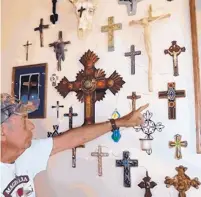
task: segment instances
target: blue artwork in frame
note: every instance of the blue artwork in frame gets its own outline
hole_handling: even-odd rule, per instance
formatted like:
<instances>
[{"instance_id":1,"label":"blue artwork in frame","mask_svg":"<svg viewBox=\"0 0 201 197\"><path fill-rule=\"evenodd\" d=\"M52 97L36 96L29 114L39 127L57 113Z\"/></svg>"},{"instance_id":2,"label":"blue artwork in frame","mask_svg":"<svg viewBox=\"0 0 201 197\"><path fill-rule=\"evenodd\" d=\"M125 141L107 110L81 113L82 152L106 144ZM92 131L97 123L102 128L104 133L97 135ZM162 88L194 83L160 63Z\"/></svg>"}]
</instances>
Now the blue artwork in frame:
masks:
<instances>
[{"instance_id":1,"label":"blue artwork in frame","mask_svg":"<svg viewBox=\"0 0 201 197\"><path fill-rule=\"evenodd\" d=\"M40 63L42 64L29 65L23 66L13 67L12 80L12 95L14 96L21 101L21 102L26 103L29 101L40 98L40 104L38 110L37 110L33 112L28 115L28 118L33 119L42 118L46 118L46 100L47 80L47 64L45 63Z\"/></svg>"}]
</instances>

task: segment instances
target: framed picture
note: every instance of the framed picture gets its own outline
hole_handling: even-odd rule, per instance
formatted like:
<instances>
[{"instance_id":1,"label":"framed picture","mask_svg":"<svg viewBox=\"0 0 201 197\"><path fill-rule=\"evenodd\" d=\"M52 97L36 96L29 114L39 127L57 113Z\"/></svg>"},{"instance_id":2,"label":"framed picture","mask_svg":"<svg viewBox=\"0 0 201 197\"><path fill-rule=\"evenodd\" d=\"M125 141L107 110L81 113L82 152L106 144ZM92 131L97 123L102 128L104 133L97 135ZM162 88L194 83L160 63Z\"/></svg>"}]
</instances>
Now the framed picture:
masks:
<instances>
[{"instance_id":1,"label":"framed picture","mask_svg":"<svg viewBox=\"0 0 201 197\"><path fill-rule=\"evenodd\" d=\"M197 153L201 154L201 71L200 73L201 67L201 1L199 0L189 0L190 9L191 27L192 44L193 62L194 85L195 97L195 104L196 132L197 144L196 142L197 149Z\"/></svg>"},{"instance_id":2,"label":"framed picture","mask_svg":"<svg viewBox=\"0 0 201 197\"><path fill-rule=\"evenodd\" d=\"M26 104L29 100L33 100L39 97L40 101L39 109L33 112L28 115L28 118L33 119L42 118L46 118L46 100L47 80L47 65L46 63L42 63L40 64L30 65L13 67L12 76L12 93L10 93L22 102Z\"/></svg>"}]
</instances>

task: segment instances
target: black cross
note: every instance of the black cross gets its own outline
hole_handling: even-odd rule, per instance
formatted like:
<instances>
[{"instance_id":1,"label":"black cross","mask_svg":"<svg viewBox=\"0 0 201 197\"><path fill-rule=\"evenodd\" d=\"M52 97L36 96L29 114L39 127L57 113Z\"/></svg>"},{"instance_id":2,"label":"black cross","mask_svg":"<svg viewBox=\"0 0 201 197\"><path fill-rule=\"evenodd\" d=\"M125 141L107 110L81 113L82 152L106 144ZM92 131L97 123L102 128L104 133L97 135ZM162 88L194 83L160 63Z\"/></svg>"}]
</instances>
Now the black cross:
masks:
<instances>
[{"instance_id":1,"label":"black cross","mask_svg":"<svg viewBox=\"0 0 201 197\"><path fill-rule=\"evenodd\" d=\"M28 61L28 50L30 45L32 45L32 44L31 42L30 44L28 40L27 43L24 45L22 46L26 47L26 61Z\"/></svg>"},{"instance_id":2,"label":"black cross","mask_svg":"<svg viewBox=\"0 0 201 197\"><path fill-rule=\"evenodd\" d=\"M65 106L63 105L59 105L59 101L57 101L57 105L56 106L52 106L52 108L56 108L57 110L57 118L59 118L59 108L63 108Z\"/></svg>"},{"instance_id":3,"label":"black cross","mask_svg":"<svg viewBox=\"0 0 201 197\"><path fill-rule=\"evenodd\" d=\"M131 45L130 49L131 47L131 51L130 52L126 52L125 55L127 57L131 57L131 73L132 75L135 74L135 56L137 55L141 55L141 51L135 51L135 46L133 45Z\"/></svg>"},{"instance_id":4,"label":"black cross","mask_svg":"<svg viewBox=\"0 0 201 197\"><path fill-rule=\"evenodd\" d=\"M129 151L124 151L123 154L123 160L116 160L116 167L124 167L124 186L127 187L131 187L131 180L130 167L137 167L138 165L138 160L134 160L130 159L129 155L130 157L130 155Z\"/></svg>"},{"instance_id":5,"label":"black cross","mask_svg":"<svg viewBox=\"0 0 201 197\"><path fill-rule=\"evenodd\" d=\"M85 12L86 8L83 8L81 5L81 8L77 11L80 12L80 19L82 16L82 14L84 10Z\"/></svg>"}]
</instances>

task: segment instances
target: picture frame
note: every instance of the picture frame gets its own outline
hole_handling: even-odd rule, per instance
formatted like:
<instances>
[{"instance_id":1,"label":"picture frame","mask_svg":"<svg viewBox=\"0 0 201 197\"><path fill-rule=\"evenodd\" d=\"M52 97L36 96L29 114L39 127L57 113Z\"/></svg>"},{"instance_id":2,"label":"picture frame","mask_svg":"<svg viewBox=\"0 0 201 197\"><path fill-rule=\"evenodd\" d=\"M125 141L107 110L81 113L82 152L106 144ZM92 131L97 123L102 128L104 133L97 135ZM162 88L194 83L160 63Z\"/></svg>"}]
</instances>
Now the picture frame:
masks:
<instances>
[{"instance_id":1,"label":"picture frame","mask_svg":"<svg viewBox=\"0 0 201 197\"><path fill-rule=\"evenodd\" d=\"M12 80L11 95L14 96L22 102L26 103L30 100L35 99L40 99L40 103L39 108L35 111L29 114L28 113L28 118L31 119L39 119L46 118L46 108L47 102L46 104L47 90L47 77L48 67L47 63L39 63L41 64L28 65L13 67L12 74Z\"/></svg>"},{"instance_id":2,"label":"picture frame","mask_svg":"<svg viewBox=\"0 0 201 197\"><path fill-rule=\"evenodd\" d=\"M195 112L196 132L196 145L197 153L201 155L201 71L200 73L201 67L201 19L201 4L200 0L189 0L190 14L191 30L192 46L193 66L194 87L195 95Z\"/></svg>"}]
</instances>

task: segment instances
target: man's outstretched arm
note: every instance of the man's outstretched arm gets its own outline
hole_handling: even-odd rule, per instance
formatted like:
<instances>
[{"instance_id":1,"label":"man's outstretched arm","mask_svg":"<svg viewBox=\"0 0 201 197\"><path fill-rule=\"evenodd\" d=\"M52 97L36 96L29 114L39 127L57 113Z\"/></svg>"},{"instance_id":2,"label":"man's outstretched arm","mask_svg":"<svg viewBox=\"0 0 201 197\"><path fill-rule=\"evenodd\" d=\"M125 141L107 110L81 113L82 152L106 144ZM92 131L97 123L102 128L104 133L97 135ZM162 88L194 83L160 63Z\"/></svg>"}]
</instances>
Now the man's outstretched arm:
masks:
<instances>
[{"instance_id":1,"label":"man's outstretched arm","mask_svg":"<svg viewBox=\"0 0 201 197\"><path fill-rule=\"evenodd\" d=\"M102 135L112 130L112 127L110 121L105 121L107 122L98 123L91 125L87 125L80 127L74 128L70 130L59 136L54 137L53 140L53 148L51 154L52 155L64 150L73 148L86 143L92 140L97 138ZM133 127L142 124L144 120L141 114L142 111L148 107L148 104L141 107L137 110L133 111L121 118L115 120L117 128L118 127Z\"/></svg>"}]
</instances>

